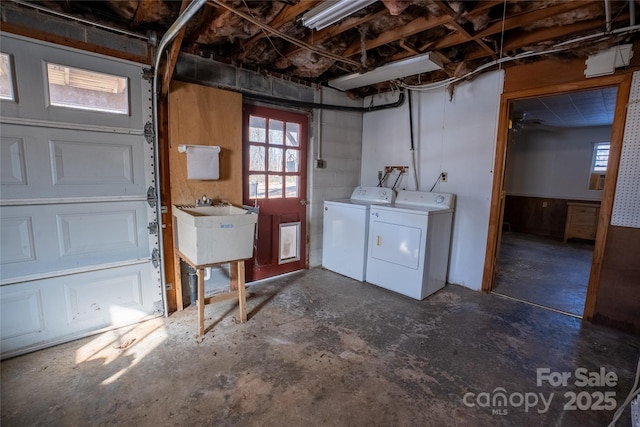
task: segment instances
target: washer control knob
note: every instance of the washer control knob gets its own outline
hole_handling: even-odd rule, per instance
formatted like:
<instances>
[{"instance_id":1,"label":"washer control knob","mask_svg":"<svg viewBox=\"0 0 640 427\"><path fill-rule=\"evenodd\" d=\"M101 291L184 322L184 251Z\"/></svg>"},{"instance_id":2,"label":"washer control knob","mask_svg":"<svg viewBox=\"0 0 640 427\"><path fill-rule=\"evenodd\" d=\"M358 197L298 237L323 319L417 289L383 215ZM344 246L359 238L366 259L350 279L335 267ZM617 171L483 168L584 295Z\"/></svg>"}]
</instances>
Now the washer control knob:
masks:
<instances>
[{"instance_id":1,"label":"washer control knob","mask_svg":"<svg viewBox=\"0 0 640 427\"><path fill-rule=\"evenodd\" d=\"M443 203L445 199L444 196L440 195L436 197L436 203Z\"/></svg>"}]
</instances>

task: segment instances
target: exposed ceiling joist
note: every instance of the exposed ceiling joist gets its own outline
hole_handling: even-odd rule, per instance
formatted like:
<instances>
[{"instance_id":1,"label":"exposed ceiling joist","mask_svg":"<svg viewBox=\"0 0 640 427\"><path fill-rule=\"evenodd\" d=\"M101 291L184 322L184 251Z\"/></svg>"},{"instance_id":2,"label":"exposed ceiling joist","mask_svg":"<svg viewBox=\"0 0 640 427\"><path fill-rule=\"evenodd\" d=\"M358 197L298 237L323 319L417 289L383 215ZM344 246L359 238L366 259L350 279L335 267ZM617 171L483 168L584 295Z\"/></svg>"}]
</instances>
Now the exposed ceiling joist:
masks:
<instances>
[{"instance_id":1,"label":"exposed ceiling joist","mask_svg":"<svg viewBox=\"0 0 640 427\"><path fill-rule=\"evenodd\" d=\"M471 34L469 33L460 25L453 19L456 14L457 13L441 0L434 0L434 3L446 14L452 18L451 22L450 24L455 27L458 33L459 33L468 40L473 40L482 48L488 52L491 56L495 57L496 52L488 46L485 42L478 38L473 38Z\"/></svg>"},{"instance_id":2,"label":"exposed ceiling joist","mask_svg":"<svg viewBox=\"0 0 640 427\"><path fill-rule=\"evenodd\" d=\"M447 15L438 17L418 18L399 28L384 32L372 40L367 41L364 48L368 50L379 47L383 45L398 41L409 36L416 34L441 25L447 23L451 22L452 18ZM361 43L358 41L350 45L343 54L344 57L351 57L361 52Z\"/></svg>"},{"instance_id":3,"label":"exposed ceiling joist","mask_svg":"<svg viewBox=\"0 0 640 427\"><path fill-rule=\"evenodd\" d=\"M319 31L312 31L308 36L303 39L304 42L314 45L318 45L331 38L339 35L350 29L355 28L368 22L384 16L388 15L388 11L385 9L376 13L358 18L348 18L334 26L330 26ZM297 46L293 46L287 50L285 56L289 57L301 51L303 49Z\"/></svg>"},{"instance_id":4,"label":"exposed ceiling joist","mask_svg":"<svg viewBox=\"0 0 640 427\"><path fill-rule=\"evenodd\" d=\"M303 13L320 3L320 0L302 0L293 5L287 5L271 22L267 23L272 29L279 29L302 13ZM264 32L260 31L244 43L246 49L248 49L266 36Z\"/></svg>"},{"instance_id":5,"label":"exposed ceiling joist","mask_svg":"<svg viewBox=\"0 0 640 427\"><path fill-rule=\"evenodd\" d=\"M590 20L563 26L545 28L533 33L521 31L517 34L513 34L503 46L503 51L507 52L533 45L550 40L562 40L575 35L602 29L603 24L601 19ZM464 60L474 60L486 57L486 52L479 49L466 55ZM618 16L613 22L627 22L630 16L626 13Z\"/></svg>"},{"instance_id":6,"label":"exposed ceiling joist","mask_svg":"<svg viewBox=\"0 0 640 427\"><path fill-rule=\"evenodd\" d=\"M474 39L480 39L487 36L497 34L503 31L507 31L515 28L533 24L538 21L556 16L560 14L572 11L597 2L589 1L574 0L543 8L513 16L504 20L498 20L483 30L474 35Z\"/></svg>"}]
</instances>

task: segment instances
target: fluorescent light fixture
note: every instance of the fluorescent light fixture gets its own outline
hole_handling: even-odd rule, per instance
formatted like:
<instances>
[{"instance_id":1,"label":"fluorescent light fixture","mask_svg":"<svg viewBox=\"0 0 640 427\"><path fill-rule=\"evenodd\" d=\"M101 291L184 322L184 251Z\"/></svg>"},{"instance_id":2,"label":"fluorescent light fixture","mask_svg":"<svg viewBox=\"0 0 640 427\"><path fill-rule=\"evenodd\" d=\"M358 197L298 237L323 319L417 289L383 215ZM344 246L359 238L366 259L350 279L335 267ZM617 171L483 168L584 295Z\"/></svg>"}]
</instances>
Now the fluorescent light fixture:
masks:
<instances>
[{"instance_id":1,"label":"fluorescent light fixture","mask_svg":"<svg viewBox=\"0 0 640 427\"><path fill-rule=\"evenodd\" d=\"M358 11L372 4L378 0L325 0L324 2L303 15L301 19L304 26L318 30L320 30Z\"/></svg>"},{"instance_id":2,"label":"fluorescent light fixture","mask_svg":"<svg viewBox=\"0 0 640 427\"><path fill-rule=\"evenodd\" d=\"M387 64L365 73L357 73L337 78L329 81L328 85L334 88L342 90L348 90L387 81L432 71L442 69L442 63L434 56L429 53L424 54L393 62Z\"/></svg>"}]
</instances>

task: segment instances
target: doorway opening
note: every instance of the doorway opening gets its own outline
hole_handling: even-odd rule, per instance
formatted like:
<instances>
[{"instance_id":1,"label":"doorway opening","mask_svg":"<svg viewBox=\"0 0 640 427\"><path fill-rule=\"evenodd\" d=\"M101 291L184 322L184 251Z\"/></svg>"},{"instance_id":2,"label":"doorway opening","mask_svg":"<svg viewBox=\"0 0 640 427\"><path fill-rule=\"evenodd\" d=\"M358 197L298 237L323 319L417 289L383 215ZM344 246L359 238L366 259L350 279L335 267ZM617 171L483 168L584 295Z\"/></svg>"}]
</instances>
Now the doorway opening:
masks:
<instances>
[{"instance_id":1,"label":"doorway opening","mask_svg":"<svg viewBox=\"0 0 640 427\"><path fill-rule=\"evenodd\" d=\"M510 106L510 116L506 153L502 232L498 252L493 292L505 296L582 318L586 297L608 156L617 90L616 86L561 94L514 100Z\"/></svg>"}]
</instances>

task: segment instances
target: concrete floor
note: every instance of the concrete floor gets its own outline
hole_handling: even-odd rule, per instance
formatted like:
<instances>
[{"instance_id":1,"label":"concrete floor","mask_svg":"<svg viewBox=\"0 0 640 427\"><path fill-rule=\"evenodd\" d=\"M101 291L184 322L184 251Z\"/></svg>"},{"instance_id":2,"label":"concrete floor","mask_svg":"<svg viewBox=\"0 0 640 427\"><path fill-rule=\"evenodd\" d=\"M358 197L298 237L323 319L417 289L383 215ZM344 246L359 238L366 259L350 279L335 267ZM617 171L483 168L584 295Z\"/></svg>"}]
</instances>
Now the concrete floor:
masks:
<instances>
[{"instance_id":1,"label":"concrete floor","mask_svg":"<svg viewBox=\"0 0 640 427\"><path fill-rule=\"evenodd\" d=\"M559 240L518 233L503 233L494 288L495 292L569 313L582 316L584 308L593 252L593 244L585 241L570 240L566 243Z\"/></svg>"},{"instance_id":2,"label":"concrete floor","mask_svg":"<svg viewBox=\"0 0 640 427\"><path fill-rule=\"evenodd\" d=\"M313 269L249 287L249 322L236 324L237 308L230 301L206 307L208 331L203 339L196 339L196 313L194 308L160 318L1 362L1 422L3 426L48 425L146 425L373 426L606 426L614 411L562 410L568 402L565 392L613 392L618 403L625 398L631 386L640 349L640 338L599 326L583 324L577 319L452 284L421 302L320 269ZM617 386L592 388L575 386L573 376L566 386L536 385L536 368L572 373L581 366L592 372L603 368L618 375ZM484 405L485 398L497 394L502 387L513 403L493 407ZM525 410L519 399L526 394L533 404L533 395L552 399L546 412L541 402ZM630 425L628 409L618 426ZM504 415L492 414L492 409L507 411ZM127 349L116 348L134 340Z\"/></svg>"}]
</instances>

